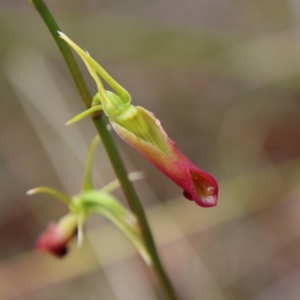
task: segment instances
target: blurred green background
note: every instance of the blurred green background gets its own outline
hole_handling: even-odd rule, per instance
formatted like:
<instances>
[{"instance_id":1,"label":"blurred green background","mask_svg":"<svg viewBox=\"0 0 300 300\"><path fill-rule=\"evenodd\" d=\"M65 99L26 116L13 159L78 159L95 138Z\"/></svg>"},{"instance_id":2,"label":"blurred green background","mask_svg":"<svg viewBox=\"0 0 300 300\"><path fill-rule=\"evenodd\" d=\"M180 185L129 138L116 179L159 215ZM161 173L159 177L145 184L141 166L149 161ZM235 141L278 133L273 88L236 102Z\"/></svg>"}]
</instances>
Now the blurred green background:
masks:
<instances>
[{"instance_id":1,"label":"blurred green background","mask_svg":"<svg viewBox=\"0 0 300 300\"><path fill-rule=\"evenodd\" d=\"M204 209L184 199L181 190L161 174L146 160L114 135L116 141L130 171L143 170L147 178L135 184L147 212L162 259L180 297L184 300L295 300L300 299L300 85L300 0L186 1L49 0L47 4L54 14L63 32L91 54L119 82L131 93L134 104L143 106L154 112L181 151L199 167L214 175L220 183L219 205L214 208ZM83 247L73 250L63 261L34 252L34 242L50 220L56 220L66 213L66 207L45 195L25 196L27 190L40 185L51 186L72 195L79 192L87 148L96 131L87 119L67 128L64 123L84 108L63 60L53 40L39 16L27 1L0 0L0 88L1 92L0 131L0 299L52 300L68 299L141 300L164 299L156 278L144 265L126 238L108 222L100 217L91 219L86 226L86 236ZM99 187L115 178L102 146L96 151L95 180ZM95 93L96 89L83 64L79 62L91 91ZM114 194L125 203L121 191Z\"/></svg>"}]
</instances>

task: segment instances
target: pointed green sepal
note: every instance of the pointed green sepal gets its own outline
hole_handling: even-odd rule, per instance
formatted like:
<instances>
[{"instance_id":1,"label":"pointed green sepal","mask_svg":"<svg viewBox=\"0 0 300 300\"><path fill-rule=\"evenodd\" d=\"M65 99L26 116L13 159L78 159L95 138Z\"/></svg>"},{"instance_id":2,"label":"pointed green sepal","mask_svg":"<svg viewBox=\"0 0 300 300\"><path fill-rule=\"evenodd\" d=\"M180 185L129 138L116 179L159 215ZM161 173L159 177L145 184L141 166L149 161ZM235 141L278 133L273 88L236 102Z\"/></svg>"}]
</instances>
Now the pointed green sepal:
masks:
<instances>
[{"instance_id":1,"label":"pointed green sepal","mask_svg":"<svg viewBox=\"0 0 300 300\"><path fill-rule=\"evenodd\" d=\"M39 193L45 193L52 196L57 199L69 205L72 205L72 199L63 193L60 192L54 189L47 187L38 187L27 191L26 195L33 195Z\"/></svg>"},{"instance_id":2,"label":"pointed green sepal","mask_svg":"<svg viewBox=\"0 0 300 300\"><path fill-rule=\"evenodd\" d=\"M75 116L67 122L66 123L67 126L75 123L81 120L86 117L94 114L95 112L103 110L102 109L102 105L98 104L98 105L92 107L79 114Z\"/></svg>"},{"instance_id":3,"label":"pointed green sepal","mask_svg":"<svg viewBox=\"0 0 300 300\"><path fill-rule=\"evenodd\" d=\"M109 116L115 115L119 110L120 106L122 110L122 108L130 103L131 99L130 94L119 84L93 59L90 55L71 40L62 32L58 32L59 36L69 44L79 55L83 60L86 65L88 70L95 81L97 85L101 99L101 100L105 114ZM103 85L100 79L97 74L98 74L115 90L118 95L114 95L112 96L107 93L104 89ZM117 105L115 104L117 100ZM113 94L112 92L109 93Z\"/></svg>"}]
</instances>

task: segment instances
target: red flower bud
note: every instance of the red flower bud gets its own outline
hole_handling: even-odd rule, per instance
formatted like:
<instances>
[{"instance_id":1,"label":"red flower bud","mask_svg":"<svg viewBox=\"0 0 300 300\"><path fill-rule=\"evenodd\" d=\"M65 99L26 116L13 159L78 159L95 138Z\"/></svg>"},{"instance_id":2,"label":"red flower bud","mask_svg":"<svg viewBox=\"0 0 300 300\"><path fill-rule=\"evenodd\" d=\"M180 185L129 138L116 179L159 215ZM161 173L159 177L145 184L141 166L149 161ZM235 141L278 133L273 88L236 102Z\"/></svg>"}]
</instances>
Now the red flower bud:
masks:
<instances>
[{"instance_id":1,"label":"red flower bud","mask_svg":"<svg viewBox=\"0 0 300 300\"><path fill-rule=\"evenodd\" d=\"M199 205L205 207L216 206L218 197L218 185L216 180L209 174L199 169L179 151L174 141L170 139L161 125L159 120L155 118L154 114L141 107L136 107L136 114L144 121L138 122L135 116L135 125L132 120L119 122L118 117L110 118L111 124L119 136L126 142L136 149L158 168L162 172L178 185L183 188L185 199L193 200Z\"/></svg>"},{"instance_id":2,"label":"red flower bud","mask_svg":"<svg viewBox=\"0 0 300 300\"><path fill-rule=\"evenodd\" d=\"M36 250L39 252L49 252L57 257L61 258L66 255L68 251L67 246L71 239L76 236L78 221L78 216L70 214L61 219L57 224L53 222L49 223L46 229L39 237L36 244Z\"/></svg>"}]
</instances>

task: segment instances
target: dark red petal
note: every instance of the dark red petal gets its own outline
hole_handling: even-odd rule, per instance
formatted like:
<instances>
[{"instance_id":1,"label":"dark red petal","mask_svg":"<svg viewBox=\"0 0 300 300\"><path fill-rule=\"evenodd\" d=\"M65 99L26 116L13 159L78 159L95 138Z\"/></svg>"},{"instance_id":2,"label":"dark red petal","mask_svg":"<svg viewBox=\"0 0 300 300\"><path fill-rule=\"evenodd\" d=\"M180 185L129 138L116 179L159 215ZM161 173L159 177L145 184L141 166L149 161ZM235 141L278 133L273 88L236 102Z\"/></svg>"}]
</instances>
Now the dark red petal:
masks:
<instances>
[{"instance_id":1,"label":"dark red petal","mask_svg":"<svg viewBox=\"0 0 300 300\"><path fill-rule=\"evenodd\" d=\"M193 201L194 200L192 195L188 192L185 190L183 192L184 197L188 200Z\"/></svg>"},{"instance_id":2,"label":"dark red petal","mask_svg":"<svg viewBox=\"0 0 300 300\"><path fill-rule=\"evenodd\" d=\"M68 251L67 247L62 247L60 248L49 250L52 254L59 258L63 258L68 252Z\"/></svg>"}]
</instances>

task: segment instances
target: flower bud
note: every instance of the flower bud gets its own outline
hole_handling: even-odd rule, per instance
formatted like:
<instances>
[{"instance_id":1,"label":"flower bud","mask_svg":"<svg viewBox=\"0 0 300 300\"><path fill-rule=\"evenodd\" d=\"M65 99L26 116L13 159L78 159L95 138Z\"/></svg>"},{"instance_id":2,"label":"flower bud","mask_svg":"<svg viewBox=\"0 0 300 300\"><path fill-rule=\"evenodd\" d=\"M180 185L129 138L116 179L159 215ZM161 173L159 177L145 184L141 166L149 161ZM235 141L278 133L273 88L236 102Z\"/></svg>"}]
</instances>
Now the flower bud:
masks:
<instances>
[{"instance_id":1,"label":"flower bud","mask_svg":"<svg viewBox=\"0 0 300 300\"><path fill-rule=\"evenodd\" d=\"M110 117L110 121L114 129L121 138L137 150L158 168L162 172L178 185L183 188L185 199L193 200L199 205L205 207L216 206L218 197L218 185L216 180L209 174L199 169L182 154L178 149L174 141L170 139L161 125L160 121L155 118L154 114L141 107L135 107L135 114L130 116L130 118L122 116Z\"/></svg>"},{"instance_id":2,"label":"flower bud","mask_svg":"<svg viewBox=\"0 0 300 300\"><path fill-rule=\"evenodd\" d=\"M64 217L57 223L52 222L48 224L46 229L39 237L36 244L36 250L39 252L49 252L57 257L61 258L66 255L68 251L67 246L71 239L76 236L77 229L78 223L78 216L73 214L69 214Z\"/></svg>"}]
</instances>

